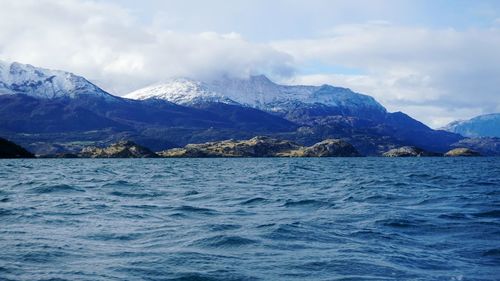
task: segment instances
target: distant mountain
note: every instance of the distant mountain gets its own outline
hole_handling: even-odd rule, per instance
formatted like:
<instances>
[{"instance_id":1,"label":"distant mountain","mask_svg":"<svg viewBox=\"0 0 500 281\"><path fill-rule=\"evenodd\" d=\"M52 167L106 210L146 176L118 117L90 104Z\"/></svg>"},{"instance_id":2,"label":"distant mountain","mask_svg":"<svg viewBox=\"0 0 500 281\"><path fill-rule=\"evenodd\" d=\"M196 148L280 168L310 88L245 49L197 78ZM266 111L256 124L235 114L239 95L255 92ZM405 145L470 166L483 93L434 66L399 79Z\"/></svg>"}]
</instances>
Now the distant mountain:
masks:
<instances>
[{"instance_id":1,"label":"distant mountain","mask_svg":"<svg viewBox=\"0 0 500 281\"><path fill-rule=\"evenodd\" d=\"M443 128L444 130L455 133L460 134L466 137L500 137L500 113L494 113L475 117L469 120L460 121L456 121L452 122Z\"/></svg>"},{"instance_id":2,"label":"distant mountain","mask_svg":"<svg viewBox=\"0 0 500 281\"><path fill-rule=\"evenodd\" d=\"M51 154L63 152L76 152L89 145L105 146L121 140L130 140L157 151L188 144L231 139L249 139L257 135L289 140L309 146L327 139L339 139L352 143L359 152L365 155L378 155L392 148L407 145L416 146L429 151L444 152L464 137L453 133L433 130L402 112L390 113L372 97L354 92L348 89L328 85L318 86L287 86L274 83L264 76L254 76L247 79L222 78L218 80L206 82L183 79L176 79L133 92L125 98L114 96L101 89L84 78L68 72L44 69L22 64L1 62L0 81L0 136L8 138L38 154Z\"/></svg>"},{"instance_id":3,"label":"distant mountain","mask_svg":"<svg viewBox=\"0 0 500 281\"><path fill-rule=\"evenodd\" d=\"M22 94L37 98L51 99L52 98L75 98L81 96L91 96L104 98L110 100L115 99L115 97L107 93L81 76L77 76L71 73L57 70L51 70L40 68L27 64L22 64L15 62L9 63L0 60L0 95L11 94Z\"/></svg>"},{"instance_id":4,"label":"distant mountain","mask_svg":"<svg viewBox=\"0 0 500 281\"><path fill-rule=\"evenodd\" d=\"M44 69L22 64L1 62L0 91L0 136L8 137L37 153L55 153L69 151L79 151L83 146L102 143L104 145L124 139L134 140L143 145L158 150L184 145L191 142L201 142L215 139L248 138L258 134L265 134L294 131L297 125L280 117L255 109L223 103L208 104L201 108L186 107L163 100L131 100L111 95L82 77L67 72Z\"/></svg>"},{"instance_id":5,"label":"distant mountain","mask_svg":"<svg viewBox=\"0 0 500 281\"><path fill-rule=\"evenodd\" d=\"M305 106L312 107L319 105L336 108L353 113L372 112L379 114L385 114L385 108L369 96L356 93L348 89L326 85L320 86L294 86L280 85L273 82L264 75L252 76L247 79L227 78L205 82L186 79L174 79L167 82L135 91L125 96L126 98L143 100L148 99L161 99L188 106L202 102L215 102L234 103L263 110L274 112L286 112L293 108Z\"/></svg>"},{"instance_id":6,"label":"distant mountain","mask_svg":"<svg viewBox=\"0 0 500 281\"><path fill-rule=\"evenodd\" d=\"M217 103L238 104L238 103L223 95L212 90L206 83L188 79L173 79L166 83L153 85L133 92L125 96L126 98L138 100L157 99L166 100L170 102L182 105L190 105L208 102Z\"/></svg>"},{"instance_id":7,"label":"distant mountain","mask_svg":"<svg viewBox=\"0 0 500 281\"><path fill-rule=\"evenodd\" d=\"M479 138L467 138L463 139L456 143L452 144L452 148L467 148L478 152L482 155L489 156L493 155L500 156L500 137L481 137Z\"/></svg>"},{"instance_id":8,"label":"distant mountain","mask_svg":"<svg viewBox=\"0 0 500 281\"><path fill-rule=\"evenodd\" d=\"M306 86L302 85L294 86L275 84L264 75L250 77L246 79L225 77L221 79L210 81L198 81L187 79L175 79L138 90L126 95L127 98L142 100L164 100L186 106L198 108L217 102L243 106L262 110L283 118L299 125L301 129L287 138L309 145L313 144L327 138L343 138L357 144L361 151L371 154L378 153L396 143L418 146L429 150L446 151L451 144L461 139L461 137L447 132L433 130L403 113L388 113L386 109L372 97L354 92L349 89L329 85L315 86Z\"/></svg>"}]
</instances>

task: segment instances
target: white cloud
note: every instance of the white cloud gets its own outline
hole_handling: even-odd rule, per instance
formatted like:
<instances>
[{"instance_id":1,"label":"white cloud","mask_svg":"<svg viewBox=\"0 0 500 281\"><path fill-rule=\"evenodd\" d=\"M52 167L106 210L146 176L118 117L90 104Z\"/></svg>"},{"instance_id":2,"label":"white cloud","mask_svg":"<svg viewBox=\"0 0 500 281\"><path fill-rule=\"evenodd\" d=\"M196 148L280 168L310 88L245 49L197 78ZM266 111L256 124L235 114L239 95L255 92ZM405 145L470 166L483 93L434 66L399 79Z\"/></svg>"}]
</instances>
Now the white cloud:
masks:
<instances>
[{"instance_id":1,"label":"white cloud","mask_svg":"<svg viewBox=\"0 0 500 281\"><path fill-rule=\"evenodd\" d=\"M417 118L434 127L441 126L444 122L457 118L469 118L478 114L498 111L500 107L500 62L500 30L495 28L462 30L448 29L429 29L409 27L400 27L385 23L374 23L362 25L348 25L335 28L324 38L274 42L272 45L279 50L289 53L297 60L298 64L306 64L310 61L320 61L324 65L348 67L362 70L361 74L344 75L319 73L296 77L294 82L301 82L318 84L331 83L347 86L374 96L391 110L401 110L411 114Z\"/></svg>"},{"instance_id":2,"label":"white cloud","mask_svg":"<svg viewBox=\"0 0 500 281\"><path fill-rule=\"evenodd\" d=\"M373 96L392 111L402 110L434 127L440 126L449 120L471 117L478 114L500 111L500 43L500 28L496 25L475 29L429 28L395 25L385 20L392 12L385 5L378 14L382 20L369 21L365 24L334 25L331 29L317 29L327 23L332 13L319 6L313 9L299 1L275 3L269 8L264 0L257 3L251 1L242 6L232 5L228 8L235 14L228 15L225 9L202 18L203 9L218 10L226 1L218 1L218 5L201 2L201 10L192 13L188 4L180 10L187 10L188 15L176 14L175 10L168 10L172 3L164 4L162 10L152 13L149 20L135 18L134 12L120 6L121 1L105 2L66 0L0 0L0 59L22 62L44 67L68 70L84 76L112 93L123 94L143 86L175 76L186 76L202 79L220 75L243 76L262 73L282 78L282 81L315 84L329 83L350 88ZM231 31L240 30L271 35L276 33L265 30L265 25L272 29L274 21L284 36L297 37L297 33L282 29L304 26L303 30L316 30L308 36L316 35L320 37L291 40L282 40L269 43L256 43L246 40L244 35ZM336 6L334 15L350 15L339 19L357 18L355 5L342 5L347 2L318 0L318 4ZM206 21L208 28L203 32L193 31L178 24L186 25L195 20ZM316 72L293 76L295 70L299 72L319 64ZM210 32L210 26L225 26L223 32ZM355 74L339 71L338 67L360 70ZM256 26L239 26L239 17ZM371 15L372 7L361 13ZM276 15L285 17L282 23Z\"/></svg>"},{"instance_id":3,"label":"white cloud","mask_svg":"<svg viewBox=\"0 0 500 281\"><path fill-rule=\"evenodd\" d=\"M22 62L44 67L68 70L85 76L112 93L123 94L148 84L176 76L187 76L195 78L206 78L213 75L227 75L244 76L263 72L278 75L289 75L292 71L292 58L288 54L277 51L268 45L247 42L237 33L220 34L213 32L191 34L159 29L138 23L126 10L114 5L88 1L58 0L40 0L8 1L0 0L0 59Z\"/></svg>"},{"instance_id":4,"label":"white cloud","mask_svg":"<svg viewBox=\"0 0 500 281\"><path fill-rule=\"evenodd\" d=\"M441 102L434 104L433 99L433 89L426 89L424 92L428 94L429 100L413 101L405 100L405 94L419 95L418 91L422 90L426 86L420 86L416 88L412 87L403 92L401 89L394 86L392 81L386 80L383 78L372 77L369 75L353 75L331 74L314 74L312 75L302 75L283 81L288 84L296 84L317 85L326 84L341 85L358 92L372 95L387 108L390 112L401 111L434 128L438 128L452 121L459 119L465 119L482 114L484 111L482 107L471 107L473 106L461 107L445 106ZM497 108L495 112L500 111L500 107Z\"/></svg>"}]
</instances>

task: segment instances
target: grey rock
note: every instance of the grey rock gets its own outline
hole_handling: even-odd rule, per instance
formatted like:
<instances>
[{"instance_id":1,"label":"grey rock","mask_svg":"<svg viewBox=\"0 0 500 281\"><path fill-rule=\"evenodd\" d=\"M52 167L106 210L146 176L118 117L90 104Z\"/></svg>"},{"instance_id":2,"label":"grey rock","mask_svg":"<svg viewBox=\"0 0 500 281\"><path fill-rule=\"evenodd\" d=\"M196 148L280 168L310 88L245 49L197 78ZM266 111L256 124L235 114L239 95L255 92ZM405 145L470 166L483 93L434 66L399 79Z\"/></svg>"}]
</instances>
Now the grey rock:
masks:
<instances>
[{"instance_id":1,"label":"grey rock","mask_svg":"<svg viewBox=\"0 0 500 281\"><path fill-rule=\"evenodd\" d=\"M121 141L104 148L94 147L87 147L83 149L79 155L79 157L88 158L151 158L158 157L158 155L150 150L146 148L136 144L130 141Z\"/></svg>"},{"instance_id":2,"label":"grey rock","mask_svg":"<svg viewBox=\"0 0 500 281\"><path fill-rule=\"evenodd\" d=\"M426 151L417 147L411 146L402 146L404 147L395 148L388 151L384 153L383 154L384 157L415 157L434 156L440 156L440 154L435 153Z\"/></svg>"},{"instance_id":3,"label":"grey rock","mask_svg":"<svg viewBox=\"0 0 500 281\"><path fill-rule=\"evenodd\" d=\"M290 141L259 136L248 140L228 140L216 142L211 142L200 144L191 144L187 145L183 148L176 148L158 152L161 157L333 157L337 156L341 157L356 156L360 156L355 148L347 142L339 140L326 140L309 147L302 146Z\"/></svg>"},{"instance_id":4,"label":"grey rock","mask_svg":"<svg viewBox=\"0 0 500 281\"><path fill-rule=\"evenodd\" d=\"M466 157L481 156L481 154L475 151L468 148L455 148L445 153L444 156L449 157Z\"/></svg>"}]
</instances>

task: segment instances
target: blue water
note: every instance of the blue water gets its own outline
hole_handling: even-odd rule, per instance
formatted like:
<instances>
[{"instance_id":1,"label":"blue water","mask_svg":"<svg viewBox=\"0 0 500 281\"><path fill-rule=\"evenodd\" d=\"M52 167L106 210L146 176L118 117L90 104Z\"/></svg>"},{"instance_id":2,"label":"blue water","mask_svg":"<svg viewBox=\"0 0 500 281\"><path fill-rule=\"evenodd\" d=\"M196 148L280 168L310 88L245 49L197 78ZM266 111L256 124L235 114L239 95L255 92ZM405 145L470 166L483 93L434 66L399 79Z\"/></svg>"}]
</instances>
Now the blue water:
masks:
<instances>
[{"instance_id":1,"label":"blue water","mask_svg":"<svg viewBox=\"0 0 500 281\"><path fill-rule=\"evenodd\" d=\"M84 159L0 160L0 280L500 280L500 158L417 158L407 159L361 158L333 159L160 159L100 160Z\"/></svg>"}]
</instances>

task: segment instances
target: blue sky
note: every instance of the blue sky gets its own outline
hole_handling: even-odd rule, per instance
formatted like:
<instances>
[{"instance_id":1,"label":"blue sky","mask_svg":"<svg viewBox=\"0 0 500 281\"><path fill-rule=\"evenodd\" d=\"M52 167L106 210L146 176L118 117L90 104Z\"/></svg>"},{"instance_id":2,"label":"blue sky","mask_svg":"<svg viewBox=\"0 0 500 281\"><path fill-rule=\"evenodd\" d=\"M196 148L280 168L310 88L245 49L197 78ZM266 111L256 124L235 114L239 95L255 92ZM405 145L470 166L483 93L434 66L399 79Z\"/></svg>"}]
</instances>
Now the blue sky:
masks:
<instances>
[{"instance_id":1,"label":"blue sky","mask_svg":"<svg viewBox=\"0 0 500 281\"><path fill-rule=\"evenodd\" d=\"M117 4L127 8L144 23L151 23L154 15L160 13L173 18L165 23L165 27L181 31L194 32L213 31L223 33L236 32L241 34L250 40L261 41L306 38L317 36L336 25L374 21L387 21L395 24L432 27L451 27L459 29L490 26L499 16L500 6L500 1L435 0L431 1L419 0L415 1L395 0L389 1L367 0L338 1L332 0L311 0L307 1L287 0L277 0L273 1L257 0L244 1L240 0L231 1L217 0L208 1L186 0L182 1L162 0L139 1L127 0L109 0L108 2Z\"/></svg>"},{"instance_id":2,"label":"blue sky","mask_svg":"<svg viewBox=\"0 0 500 281\"><path fill-rule=\"evenodd\" d=\"M242 77L255 74L266 74L277 82L291 84L332 84L346 87L373 96L391 111L404 111L434 128L456 119L470 118L476 115L500 111L500 51L500 1L469 1L349 0L256 0L212 1L190 0L21 0L16 1L0 0L0 59L28 63L43 67L63 69L83 75L111 93L122 95L139 88L173 77L185 76L197 79L209 79L222 75Z\"/></svg>"}]
</instances>

